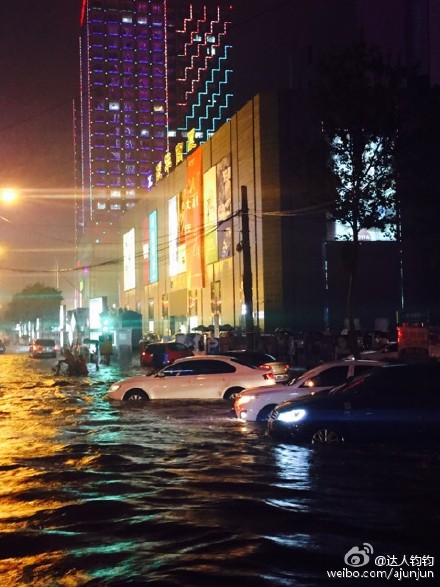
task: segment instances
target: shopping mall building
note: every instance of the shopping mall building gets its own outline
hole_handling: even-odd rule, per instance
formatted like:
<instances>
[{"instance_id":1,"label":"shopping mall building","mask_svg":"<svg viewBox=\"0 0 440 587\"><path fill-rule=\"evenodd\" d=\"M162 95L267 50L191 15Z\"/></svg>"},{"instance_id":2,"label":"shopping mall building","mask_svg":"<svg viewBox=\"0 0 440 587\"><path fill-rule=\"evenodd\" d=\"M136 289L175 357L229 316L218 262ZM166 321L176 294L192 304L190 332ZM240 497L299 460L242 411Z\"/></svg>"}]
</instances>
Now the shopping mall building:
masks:
<instances>
[{"instance_id":1,"label":"shopping mall building","mask_svg":"<svg viewBox=\"0 0 440 587\"><path fill-rule=\"evenodd\" d=\"M201 325L227 325L246 330L246 311L251 310L253 328L269 333L279 328L290 328L296 331L344 328L348 279L344 270L343 242L336 238L338 230L325 213L331 196L319 159L321 155L303 104L296 104L291 94L269 93L255 96L205 143L199 146L188 137L187 154L180 162L172 156L157 165L153 185L133 208L121 216L119 242L113 241L115 260L112 270L106 263L106 274L98 280L100 292L94 291L120 306L142 314L143 330L165 336L191 331ZM399 304L401 290L399 248L396 242L385 241L373 232L366 231L361 245L357 319L360 329L384 328L392 323ZM93 282L93 273L103 269L90 267L89 281Z\"/></svg>"}]
</instances>

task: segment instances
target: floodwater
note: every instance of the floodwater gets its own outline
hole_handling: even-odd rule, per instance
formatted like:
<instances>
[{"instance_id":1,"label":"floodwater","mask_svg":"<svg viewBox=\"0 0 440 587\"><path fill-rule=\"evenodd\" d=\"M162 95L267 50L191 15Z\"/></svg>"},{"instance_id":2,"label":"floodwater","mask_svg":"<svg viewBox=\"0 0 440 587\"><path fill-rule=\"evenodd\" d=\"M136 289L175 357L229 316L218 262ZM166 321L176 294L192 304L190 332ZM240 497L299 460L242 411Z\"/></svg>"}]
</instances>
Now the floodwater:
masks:
<instances>
[{"instance_id":1,"label":"floodwater","mask_svg":"<svg viewBox=\"0 0 440 587\"><path fill-rule=\"evenodd\" d=\"M8 353L0 357L0 587L23 585L42 586L121 586L232 587L346 585L439 584L440 490L440 457L436 448L405 450L394 447L316 449L279 444L266 437L262 425L245 425L233 418L228 402L150 402L141 406L109 402L105 395L110 383L120 377L118 366L104 367L84 379L53 378L50 368L54 360L32 359L23 354ZM390 573L380 579L379 571Z\"/></svg>"}]
</instances>

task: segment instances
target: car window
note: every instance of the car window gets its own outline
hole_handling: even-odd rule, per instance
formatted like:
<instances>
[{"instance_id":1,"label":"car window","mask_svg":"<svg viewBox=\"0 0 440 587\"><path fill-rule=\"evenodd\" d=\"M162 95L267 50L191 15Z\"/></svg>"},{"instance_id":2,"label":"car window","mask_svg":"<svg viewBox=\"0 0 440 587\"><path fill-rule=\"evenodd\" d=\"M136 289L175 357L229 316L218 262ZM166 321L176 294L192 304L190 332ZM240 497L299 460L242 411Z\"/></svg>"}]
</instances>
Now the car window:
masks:
<instances>
[{"instance_id":1,"label":"car window","mask_svg":"<svg viewBox=\"0 0 440 587\"><path fill-rule=\"evenodd\" d=\"M191 375L198 374L197 365L193 364L196 362L183 361L185 362L174 363L162 369L161 373L167 376L186 376Z\"/></svg>"},{"instance_id":2,"label":"car window","mask_svg":"<svg viewBox=\"0 0 440 587\"><path fill-rule=\"evenodd\" d=\"M376 369L381 368L377 366L365 365L355 365L354 368L354 375L352 376L356 377L363 374L373 370Z\"/></svg>"},{"instance_id":3,"label":"car window","mask_svg":"<svg viewBox=\"0 0 440 587\"><path fill-rule=\"evenodd\" d=\"M42 346L55 346L55 341L51 339L38 339L34 343Z\"/></svg>"},{"instance_id":4,"label":"car window","mask_svg":"<svg viewBox=\"0 0 440 587\"><path fill-rule=\"evenodd\" d=\"M218 360L220 361L200 361L199 374L213 374L230 373L234 373L237 369L232 365L224 361ZM198 360L194 362L199 362Z\"/></svg>"},{"instance_id":5,"label":"car window","mask_svg":"<svg viewBox=\"0 0 440 587\"><path fill-rule=\"evenodd\" d=\"M165 346L160 344L149 344L148 346L147 344L146 350L149 354L153 354L156 352L165 352Z\"/></svg>"},{"instance_id":6,"label":"car window","mask_svg":"<svg viewBox=\"0 0 440 587\"><path fill-rule=\"evenodd\" d=\"M263 363L259 360L257 360L253 357L247 357L239 355L231 355L234 360L238 363L242 365L248 366L257 367Z\"/></svg>"},{"instance_id":7,"label":"car window","mask_svg":"<svg viewBox=\"0 0 440 587\"><path fill-rule=\"evenodd\" d=\"M311 378L307 378L303 385L311 386L307 384L310 379L313 383L313 387L333 387L342 383L347 379L348 369L348 365L346 366L335 366L327 369L318 374Z\"/></svg>"},{"instance_id":8,"label":"car window","mask_svg":"<svg viewBox=\"0 0 440 587\"><path fill-rule=\"evenodd\" d=\"M182 361L168 366L162 370L162 373L167 376L181 376L209 374L232 373L236 371L234 366L224 361L196 360L192 361Z\"/></svg>"}]
</instances>

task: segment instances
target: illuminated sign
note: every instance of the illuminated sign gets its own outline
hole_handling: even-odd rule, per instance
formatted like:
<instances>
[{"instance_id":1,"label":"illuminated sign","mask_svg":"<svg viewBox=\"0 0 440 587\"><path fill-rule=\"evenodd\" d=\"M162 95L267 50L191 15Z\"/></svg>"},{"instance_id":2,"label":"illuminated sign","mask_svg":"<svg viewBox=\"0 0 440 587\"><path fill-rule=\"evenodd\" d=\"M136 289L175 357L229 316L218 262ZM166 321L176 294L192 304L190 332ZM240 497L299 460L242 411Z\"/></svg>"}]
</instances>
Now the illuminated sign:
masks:
<instances>
[{"instance_id":1,"label":"illuminated sign","mask_svg":"<svg viewBox=\"0 0 440 587\"><path fill-rule=\"evenodd\" d=\"M158 281L158 234L157 209L149 214L149 272L150 270L149 279L149 283L154 283Z\"/></svg>"},{"instance_id":2,"label":"illuminated sign","mask_svg":"<svg viewBox=\"0 0 440 587\"><path fill-rule=\"evenodd\" d=\"M135 273L135 230L133 227L131 230L123 235L123 248L124 270L124 292L135 288L136 284Z\"/></svg>"},{"instance_id":3,"label":"illuminated sign","mask_svg":"<svg viewBox=\"0 0 440 587\"><path fill-rule=\"evenodd\" d=\"M164 169L166 173L169 173L172 167L172 156L170 152L168 152L165 154L164 163Z\"/></svg>"},{"instance_id":4,"label":"illuminated sign","mask_svg":"<svg viewBox=\"0 0 440 587\"><path fill-rule=\"evenodd\" d=\"M174 196L168 203L168 222L169 244L169 275L174 276L183 272L186 270L186 261L185 257L186 253L186 249L185 244L179 244L179 196Z\"/></svg>"},{"instance_id":5,"label":"illuminated sign","mask_svg":"<svg viewBox=\"0 0 440 587\"><path fill-rule=\"evenodd\" d=\"M163 175L163 161L161 161L156 165L155 170L155 178L156 182L158 182L162 179Z\"/></svg>"},{"instance_id":6,"label":"illuminated sign","mask_svg":"<svg viewBox=\"0 0 440 587\"><path fill-rule=\"evenodd\" d=\"M185 143L181 142L177 144L175 148L175 161L176 165L182 162L184 157L184 144Z\"/></svg>"},{"instance_id":7,"label":"illuminated sign","mask_svg":"<svg viewBox=\"0 0 440 587\"><path fill-rule=\"evenodd\" d=\"M197 147L197 145L195 141L196 129L191 129L187 134L187 153L188 153Z\"/></svg>"},{"instance_id":8,"label":"illuminated sign","mask_svg":"<svg viewBox=\"0 0 440 587\"><path fill-rule=\"evenodd\" d=\"M217 236L217 197L216 174L216 167L212 167L203 175L203 198L204 238L205 260L206 264L215 263L218 259Z\"/></svg>"},{"instance_id":9,"label":"illuminated sign","mask_svg":"<svg viewBox=\"0 0 440 587\"><path fill-rule=\"evenodd\" d=\"M91 298L89 301L89 326L90 330L100 330L101 325L100 318L100 314L104 311L105 307L105 300L102 296L97 298Z\"/></svg>"}]
</instances>

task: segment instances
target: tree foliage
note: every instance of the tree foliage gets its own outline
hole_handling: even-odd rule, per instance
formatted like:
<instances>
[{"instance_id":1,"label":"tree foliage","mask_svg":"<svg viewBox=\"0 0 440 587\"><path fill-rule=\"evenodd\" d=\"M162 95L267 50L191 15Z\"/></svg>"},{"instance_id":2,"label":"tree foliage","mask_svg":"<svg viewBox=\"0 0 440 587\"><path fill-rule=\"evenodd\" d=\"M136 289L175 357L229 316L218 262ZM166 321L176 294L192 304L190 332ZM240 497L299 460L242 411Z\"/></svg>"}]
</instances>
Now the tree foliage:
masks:
<instances>
[{"instance_id":1,"label":"tree foliage","mask_svg":"<svg viewBox=\"0 0 440 587\"><path fill-rule=\"evenodd\" d=\"M403 71L386 63L378 50L361 43L348 47L339 54L329 55L321 62L314 87L314 99L317 115L321 121L328 147L328 161L335 177L334 203L330 211L331 219L340 222L350 229L345 249L349 278L347 301L347 313L350 329L354 330L354 295L358 264L359 233L361 229L376 228L391 234L397 222L397 210L395 198L395 167L394 162L396 135L399 125L399 109L400 95L405 79Z\"/></svg>"},{"instance_id":2,"label":"tree foliage","mask_svg":"<svg viewBox=\"0 0 440 587\"><path fill-rule=\"evenodd\" d=\"M59 309L63 298L61 292L55 288L47 286L38 282L27 286L19 293L14 295L12 300L7 309L6 314L6 318L12 322L31 322L35 323L37 319L44 321L56 321L59 314Z\"/></svg>"}]
</instances>

